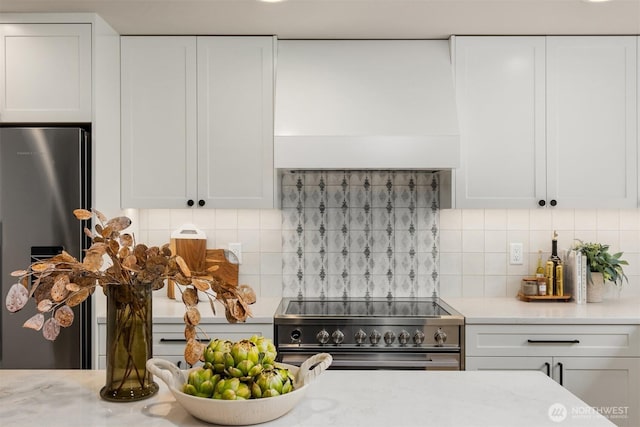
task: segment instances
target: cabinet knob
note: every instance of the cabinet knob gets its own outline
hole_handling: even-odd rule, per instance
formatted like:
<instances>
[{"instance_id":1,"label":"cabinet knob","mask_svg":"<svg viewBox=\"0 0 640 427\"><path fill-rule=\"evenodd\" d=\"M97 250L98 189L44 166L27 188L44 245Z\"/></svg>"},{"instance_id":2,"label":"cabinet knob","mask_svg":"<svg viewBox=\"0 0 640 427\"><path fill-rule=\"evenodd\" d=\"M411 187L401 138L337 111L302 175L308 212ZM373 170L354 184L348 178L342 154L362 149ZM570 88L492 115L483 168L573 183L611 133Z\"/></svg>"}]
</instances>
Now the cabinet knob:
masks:
<instances>
[{"instance_id":1,"label":"cabinet knob","mask_svg":"<svg viewBox=\"0 0 640 427\"><path fill-rule=\"evenodd\" d=\"M545 200L539 200L538 205L542 207L544 207L546 204Z\"/></svg>"},{"instance_id":2,"label":"cabinet knob","mask_svg":"<svg viewBox=\"0 0 640 427\"><path fill-rule=\"evenodd\" d=\"M557 201L554 199L553 198L550 202L551 207L552 206L556 206L557 205Z\"/></svg>"},{"instance_id":3,"label":"cabinet knob","mask_svg":"<svg viewBox=\"0 0 640 427\"><path fill-rule=\"evenodd\" d=\"M198 201L198 205L201 207L203 207L205 204L206 203L205 200L201 199Z\"/></svg>"},{"instance_id":4,"label":"cabinet knob","mask_svg":"<svg viewBox=\"0 0 640 427\"><path fill-rule=\"evenodd\" d=\"M194 200L190 199L187 201L187 205L190 207L191 207L195 204Z\"/></svg>"}]
</instances>

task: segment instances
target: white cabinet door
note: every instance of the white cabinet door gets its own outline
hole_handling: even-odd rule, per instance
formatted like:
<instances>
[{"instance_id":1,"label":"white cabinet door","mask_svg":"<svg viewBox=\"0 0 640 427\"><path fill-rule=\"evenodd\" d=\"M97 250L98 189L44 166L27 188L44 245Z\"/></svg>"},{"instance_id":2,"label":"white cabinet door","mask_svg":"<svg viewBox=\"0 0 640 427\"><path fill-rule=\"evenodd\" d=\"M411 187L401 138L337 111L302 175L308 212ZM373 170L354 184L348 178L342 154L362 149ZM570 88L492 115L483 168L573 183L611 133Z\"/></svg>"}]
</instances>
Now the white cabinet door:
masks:
<instances>
[{"instance_id":1,"label":"white cabinet door","mask_svg":"<svg viewBox=\"0 0 640 427\"><path fill-rule=\"evenodd\" d=\"M549 200L557 200L557 207L637 208L637 149L636 126L637 121L636 104L636 48L637 36L569 37L547 37L547 196Z\"/></svg>"},{"instance_id":2,"label":"white cabinet door","mask_svg":"<svg viewBox=\"0 0 640 427\"><path fill-rule=\"evenodd\" d=\"M640 358L608 358L556 357L553 359L554 365L554 377L562 385L590 405L602 411L603 415L608 416L611 421L620 426L640 426Z\"/></svg>"},{"instance_id":3,"label":"white cabinet door","mask_svg":"<svg viewBox=\"0 0 640 427\"><path fill-rule=\"evenodd\" d=\"M123 207L150 208L186 208L188 200L196 201L197 196L197 185L196 154L197 150L196 119L196 37L121 37L121 173L122 177L121 198Z\"/></svg>"},{"instance_id":4,"label":"white cabinet door","mask_svg":"<svg viewBox=\"0 0 640 427\"><path fill-rule=\"evenodd\" d=\"M91 24L1 24L0 32L0 121L5 123L12 122L92 122L91 97Z\"/></svg>"},{"instance_id":5,"label":"white cabinet door","mask_svg":"<svg viewBox=\"0 0 640 427\"><path fill-rule=\"evenodd\" d=\"M272 208L274 204L273 123L273 39L269 37L198 37L198 193L199 203L205 202L207 207L228 208Z\"/></svg>"},{"instance_id":6,"label":"white cabinet door","mask_svg":"<svg viewBox=\"0 0 640 427\"><path fill-rule=\"evenodd\" d=\"M461 167L456 170L456 208L494 207L530 208L536 206L539 200L544 200L546 191L545 148L545 95L544 91L545 75L545 37L461 37L455 38L455 63L456 89L460 127L461 151Z\"/></svg>"}]
</instances>

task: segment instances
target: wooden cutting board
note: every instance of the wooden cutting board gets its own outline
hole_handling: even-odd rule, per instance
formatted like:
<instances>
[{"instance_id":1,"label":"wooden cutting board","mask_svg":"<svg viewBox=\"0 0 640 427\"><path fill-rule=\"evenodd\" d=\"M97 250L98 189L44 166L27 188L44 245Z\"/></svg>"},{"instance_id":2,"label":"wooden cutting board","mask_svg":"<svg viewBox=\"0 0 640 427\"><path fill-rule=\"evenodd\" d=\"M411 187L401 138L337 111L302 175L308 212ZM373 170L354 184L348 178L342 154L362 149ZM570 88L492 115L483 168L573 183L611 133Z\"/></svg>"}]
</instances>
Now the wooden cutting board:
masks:
<instances>
[{"instance_id":1,"label":"wooden cutting board","mask_svg":"<svg viewBox=\"0 0 640 427\"><path fill-rule=\"evenodd\" d=\"M214 277L231 285L236 286L238 285L239 266L237 263L233 254L226 250L220 249L206 249L206 268L208 268L216 265L220 268L214 272L209 273Z\"/></svg>"},{"instance_id":2,"label":"wooden cutting board","mask_svg":"<svg viewBox=\"0 0 640 427\"><path fill-rule=\"evenodd\" d=\"M173 254L181 256L191 271L196 272L204 272L206 269L206 235L193 226L189 224L186 224L171 234L170 247ZM175 290L173 281L168 281L167 292L167 296L173 300L175 297Z\"/></svg>"}]
</instances>

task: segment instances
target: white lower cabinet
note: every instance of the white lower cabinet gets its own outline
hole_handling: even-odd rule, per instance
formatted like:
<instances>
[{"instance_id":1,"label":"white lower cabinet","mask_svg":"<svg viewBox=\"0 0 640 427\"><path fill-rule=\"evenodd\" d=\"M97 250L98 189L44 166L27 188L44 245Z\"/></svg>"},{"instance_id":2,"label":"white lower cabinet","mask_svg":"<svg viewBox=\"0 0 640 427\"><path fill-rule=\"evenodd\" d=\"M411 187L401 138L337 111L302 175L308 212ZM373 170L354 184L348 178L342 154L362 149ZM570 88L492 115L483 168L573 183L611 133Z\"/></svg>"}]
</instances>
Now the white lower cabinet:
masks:
<instances>
[{"instance_id":1,"label":"white lower cabinet","mask_svg":"<svg viewBox=\"0 0 640 427\"><path fill-rule=\"evenodd\" d=\"M184 336L184 323L157 323L153 325L153 357L165 359L174 363L183 368L187 367L184 357L184 351L186 343ZM200 324L199 327L206 336L206 343L211 339L226 339L232 341L236 341L258 335L273 339L273 323L245 323L239 324L211 323L209 324ZM98 369L106 369L106 324L98 324L98 331Z\"/></svg>"},{"instance_id":2,"label":"white lower cabinet","mask_svg":"<svg viewBox=\"0 0 640 427\"><path fill-rule=\"evenodd\" d=\"M620 426L640 426L640 328L635 325L466 325L466 370L538 370L548 375L597 410L608 416L611 421ZM586 408L575 408L577 412Z\"/></svg>"}]
</instances>

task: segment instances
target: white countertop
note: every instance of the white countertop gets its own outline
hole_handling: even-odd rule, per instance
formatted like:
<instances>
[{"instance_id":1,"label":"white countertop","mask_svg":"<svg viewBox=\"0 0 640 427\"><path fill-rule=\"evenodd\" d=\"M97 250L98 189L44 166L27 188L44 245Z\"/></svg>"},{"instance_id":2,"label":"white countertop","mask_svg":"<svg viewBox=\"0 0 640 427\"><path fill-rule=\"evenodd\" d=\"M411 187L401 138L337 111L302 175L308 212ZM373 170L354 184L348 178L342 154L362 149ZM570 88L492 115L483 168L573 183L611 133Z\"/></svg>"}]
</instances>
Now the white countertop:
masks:
<instances>
[{"instance_id":1,"label":"white countertop","mask_svg":"<svg viewBox=\"0 0 640 427\"><path fill-rule=\"evenodd\" d=\"M447 297L443 300L465 316L465 324L609 324L640 324L640 297L606 299L600 303L577 304L573 302L524 302L514 298L451 298Z\"/></svg>"},{"instance_id":2,"label":"white countertop","mask_svg":"<svg viewBox=\"0 0 640 427\"><path fill-rule=\"evenodd\" d=\"M320 375L310 386L301 404L279 419L260 425L267 427L361 427L413 426L464 427L511 427L578 426L582 427L613 426L613 424L564 388L540 372L491 371L345 371L329 370ZM50 371L0 370L0 418L2 426L66 426L201 426L209 425L190 416L175 400L164 383L157 379L161 389L158 394L146 400L128 403L115 403L102 400L98 393L105 380L105 371L56 370ZM567 418L560 423L553 421L549 415L551 406L566 409Z\"/></svg>"},{"instance_id":3,"label":"white countertop","mask_svg":"<svg viewBox=\"0 0 640 427\"><path fill-rule=\"evenodd\" d=\"M185 307L181 300L170 299L163 295L154 294L152 311L154 323L184 323L183 318L185 311ZM272 324L274 314L281 300L281 297L259 297L255 303L249 306L253 317L247 318L246 323L267 323ZM218 302L214 302L216 311L214 316L209 301L205 300L198 303L198 308L202 317L201 324L218 323L228 323L225 316L224 307ZM106 308L103 306L97 308L97 324L106 323Z\"/></svg>"}]
</instances>

